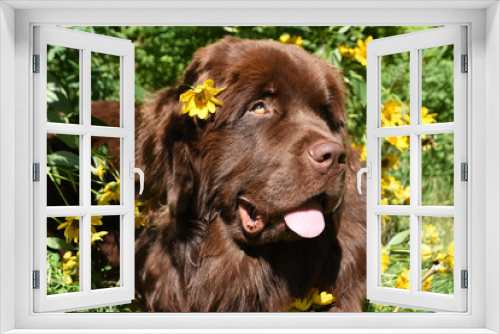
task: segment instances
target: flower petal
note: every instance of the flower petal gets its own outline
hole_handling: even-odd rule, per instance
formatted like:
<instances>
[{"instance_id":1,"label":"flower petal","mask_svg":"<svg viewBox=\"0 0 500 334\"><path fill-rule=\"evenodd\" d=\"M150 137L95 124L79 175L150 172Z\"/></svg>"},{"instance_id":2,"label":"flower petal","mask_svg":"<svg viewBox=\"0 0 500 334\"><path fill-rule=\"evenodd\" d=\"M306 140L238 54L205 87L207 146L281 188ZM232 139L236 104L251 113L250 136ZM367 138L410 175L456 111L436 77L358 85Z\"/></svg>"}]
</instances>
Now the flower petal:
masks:
<instances>
[{"instance_id":1,"label":"flower petal","mask_svg":"<svg viewBox=\"0 0 500 334\"><path fill-rule=\"evenodd\" d=\"M195 94L195 92L191 89L186 92L180 95L179 101L182 102L188 102Z\"/></svg>"},{"instance_id":2,"label":"flower petal","mask_svg":"<svg viewBox=\"0 0 500 334\"><path fill-rule=\"evenodd\" d=\"M207 118L208 117L208 113L209 109L208 107L205 107L199 111L198 114L199 119L203 119L203 120Z\"/></svg>"},{"instance_id":3,"label":"flower petal","mask_svg":"<svg viewBox=\"0 0 500 334\"><path fill-rule=\"evenodd\" d=\"M214 83L215 82L211 79L208 79L204 81L203 86L204 89L207 90L213 87Z\"/></svg>"},{"instance_id":4,"label":"flower petal","mask_svg":"<svg viewBox=\"0 0 500 334\"><path fill-rule=\"evenodd\" d=\"M222 102L221 102L215 98L213 96L212 98L211 96L210 101L219 106L222 106Z\"/></svg>"},{"instance_id":5,"label":"flower petal","mask_svg":"<svg viewBox=\"0 0 500 334\"><path fill-rule=\"evenodd\" d=\"M208 101L207 105L208 107L209 112L211 113L215 113L216 108L214 103L212 101Z\"/></svg>"},{"instance_id":6,"label":"flower petal","mask_svg":"<svg viewBox=\"0 0 500 334\"><path fill-rule=\"evenodd\" d=\"M207 92L212 95L215 96L217 95L226 89L228 87L224 87L219 89L215 88L206 89Z\"/></svg>"}]
</instances>

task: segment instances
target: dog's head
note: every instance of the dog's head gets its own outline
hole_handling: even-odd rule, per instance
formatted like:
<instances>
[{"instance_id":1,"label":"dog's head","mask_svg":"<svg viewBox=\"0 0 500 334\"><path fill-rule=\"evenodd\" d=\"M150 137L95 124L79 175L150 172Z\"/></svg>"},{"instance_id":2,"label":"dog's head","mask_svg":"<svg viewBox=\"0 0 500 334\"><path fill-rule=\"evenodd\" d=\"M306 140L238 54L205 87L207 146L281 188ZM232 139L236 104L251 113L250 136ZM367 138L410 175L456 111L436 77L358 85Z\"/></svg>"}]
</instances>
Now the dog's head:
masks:
<instances>
[{"instance_id":1,"label":"dog's head","mask_svg":"<svg viewBox=\"0 0 500 334\"><path fill-rule=\"evenodd\" d=\"M207 225L218 218L223 221L231 238L242 244L263 244L278 241L317 237L323 230L326 222L331 222L332 213L340 204L343 196L347 147L344 122L343 87L338 71L319 58L308 53L301 48L270 41L255 41L227 38L199 50L184 75L183 82L193 86L201 85L207 79L213 79L217 88L228 87L216 97L224 104L206 120L195 120L181 112L182 106L178 97L188 89L182 86L161 92L153 107L146 111L138 137L138 162L145 170L148 196L165 202L171 214L183 221L200 220Z\"/></svg>"}]
</instances>

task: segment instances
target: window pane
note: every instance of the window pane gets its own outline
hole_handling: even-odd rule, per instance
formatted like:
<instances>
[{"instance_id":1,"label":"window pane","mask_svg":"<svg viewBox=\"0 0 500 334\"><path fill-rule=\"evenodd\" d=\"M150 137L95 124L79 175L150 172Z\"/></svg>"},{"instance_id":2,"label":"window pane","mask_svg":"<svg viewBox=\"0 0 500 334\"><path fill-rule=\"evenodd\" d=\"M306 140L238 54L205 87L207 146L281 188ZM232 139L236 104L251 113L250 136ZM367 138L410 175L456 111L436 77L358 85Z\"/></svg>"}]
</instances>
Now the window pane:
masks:
<instances>
[{"instance_id":1,"label":"window pane","mask_svg":"<svg viewBox=\"0 0 500 334\"><path fill-rule=\"evenodd\" d=\"M92 236L91 240L92 280L92 290L116 287L120 286L120 244L121 216L92 216L91 221L91 230Z\"/></svg>"},{"instance_id":2,"label":"window pane","mask_svg":"<svg viewBox=\"0 0 500 334\"><path fill-rule=\"evenodd\" d=\"M79 173L79 159L80 139L78 135L52 134L47 134L47 206L76 206L80 205L79 187L80 182Z\"/></svg>"},{"instance_id":3,"label":"window pane","mask_svg":"<svg viewBox=\"0 0 500 334\"><path fill-rule=\"evenodd\" d=\"M381 286L385 287L403 289L410 289L410 218L407 216L395 216L381 215Z\"/></svg>"},{"instance_id":4,"label":"window pane","mask_svg":"<svg viewBox=\"0 0 500 334\"><path fill-rule=\"evenodd\" d=\"M47 45L47 122L80 124L80 115L79 111L80 99L80 84L79 80L80 76L80 50L58 46Z\"/></svg>"},{"instance_id":5,"label":"window pane","mask_svg":"<svg viewBox=\"0 0 500 334\"><path fill-rule=\"evenodd\" d=\"M421 50L422 69L421 88L422 107L421 124L426 124L446 122L454 122L454 54L453 45L449 45Z\"/></svg>"},{"instance_id":6,"label":"window pane","mask_svg":"<svg viewBox=\"0 0 500 334\"><path fill-rule=\"evenodd\" d=\"M106 126L111 126L120 127L120 57L101 53L91 52L91 114L92 116L91 125Z\"/></svg>"},{"instance_id":7,"label":"window pane","mask_svg":"<svg viewBox=\"0 0 500 334\"><path fill-rule=\"evenodd\" d=\"M381 205L410 205L410 159L409 144L410 140L408 136L402 137L391 137L381 138Z\"/></svg>"},{"instance_id":8,"label":"window pane","mask_svg":"<svg viewBox=\"0 0 500 334\"><path fill-rule=\"evenodd\" d=\"M445 206L454 206L454 134L450 134L426 135L421 137L422 147L422 205Z\"/></svg>"},{"instance_id":9,"label":"window pane","mask_svg":"<svg viewBox=\"0 0 500 334\"><path fill-rule=\"evenodd\" d=\"M80 232L79 227L80 217L49 217L47 221L47 295L62 294L80 291L79 284L79 240Z\"/></svg>"},{"instance_id":10,"label":"window pane","mask_svg":"<svg viewBox=\"0 0 500 334\"><path fill-rule=\"evenodd\" d=\"M91 168L92 188L92 205L120 205L120 150L121 138L95 137L91 137L91 143L93 148L91 152L91 156L92 164Z\"/></svg>"},{"instance_id":11,"label":"window pane","mask_svg":"<svg viewBox=\"0 0 500 334\"><path fill-rule=\"evenodd\" d=\"M422 259L422 291L446 294L454 294L454 219L450 217L422 217L422 236L421 253Z\"/></svg>"},{"instance_id":12,"label":"window pane","mask_svg":"<svg viewBox=\"0 0 500 334\"><path fill-rule=\"evenodd\" d=\"M381 60L381 113L381 127L390 127L406 125L410 124L409 114L410 98L410 52L399 53L383 56Z\"/></svg>"}]
</instances>

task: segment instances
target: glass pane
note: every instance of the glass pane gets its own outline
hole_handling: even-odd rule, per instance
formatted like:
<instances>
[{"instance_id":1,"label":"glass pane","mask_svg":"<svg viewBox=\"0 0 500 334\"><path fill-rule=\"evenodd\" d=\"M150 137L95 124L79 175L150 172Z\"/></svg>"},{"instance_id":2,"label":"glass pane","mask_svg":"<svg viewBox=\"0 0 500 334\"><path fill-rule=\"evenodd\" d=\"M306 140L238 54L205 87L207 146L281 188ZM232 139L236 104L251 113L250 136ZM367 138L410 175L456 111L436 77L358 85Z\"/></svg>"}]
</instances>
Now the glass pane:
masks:
<instances>
[{"instance_id":1,"label":"glass pane","mask_svg":"<svg viewBox=\"0 0 500 334\"><path fill-rule=\"evenodd\" d=\"M91 231L92 235L91 240L91 250L92 272L91 285L93 290L116 287L120 286L120 236L121 216L92 216L91 221Z\"/></svg>"},{"instance_id":2,"label":"glass pane","mask_svg":"<svg viewBox=\"0 0 500 334\"><path fill-rule=\"evenodd\" d=\"M450 217L422 217L422 242L421 246L422 266L422 291L446 294L454 294L454 219Z\"/></svg>"},{"instance_id":3,"label":"glass pane","mask_svg":"<svg viewBox=\"0 0 500 334\"><path fill-rule=\"evenodd\" d=\"M409 145L410 139L407 135L402 137L391 137L381 138L381 205L410 205L410 158Z\"/></svg>"},{"instance_id":4,"label":"glass pane","mask_svg":"<svg viewBox=\"0 0 500 334\"><path fill-rule=\"evenodd\" d=\"M79 238L80 234L79 225L80 217L49 217L47 221L47 295L68 293L80 291L79 284Z\"/></svg>"},{"instance_id":5,"label":"glass pane","mask_svg":"<svg viewBox=\"0 0 500 334\"><path fill-rule=\"evenodd\" d=\"M422 107L421 124L426 124L446 122L454 122L454 52L453 45L449 45L421 50L422 69L421 88Z\"/></svg>"},{"instance_id":6,"label":"glass pane","mask_svg":"<svg viewBox=\"0 0 500 334\"><path fill-rule=\"evenodd\" d=\"M385 287L403 289L410 289L410 218L407 216L395 216L381 215L382 222L381 227L381 286Z\"/></svg>"},{"instance_id":7,"label":"glass pane","mask_svg":"<svg viewBox=\"0 0 500 334\"><path fill-rule=\"evenodd\" d=\"M410 52L399 53L383 56L381 60L381 113L381 127L390 127L408 125L410 124L409 114L410 98Z\"/></svg>"},{"instance_id":8,"label":"glass pane","mask_svg":"<svg viewBox=\"0 0 500 334\"><path fill-rule=\"evenodd\" d=\"M79 106L80 86L79 80L80 74L80 50L58 46L47 45L47 122L80 124Z\"/></svg>"},{"instance_id":9,"label":"glass pane","mask_svg":"<svg viewBox=\"0 0 500 334\"><path fill-rule=\"evenodd\" d=\"M52 134L47 134L47 206L76 206L80 205L79 187L80 180L79 175L79 145L80 139L78 135Z\"/></svg>"},{"instance_id":10,"label":"glass pane","mask_svg":"<svg viewBox=\"0 0 500 334\"><path fill-rule=\"evenodd\" d=\"M91 116L91 125L106 126L111 126L120 127L120 57L101 53L91 52Z\"/></svg>"},{"instance_id":11,"label":"glass pane","mask_svg":"<svg viewBox=\"0 0 500 334\"><path fill-rule=\"evenodd\" d=\"M422 205L445 206L454 206L454 134L450 133L451 134L423 135L421 139L422 145Z\"/></svg>"},{"instance_id":12,"label":"glass pane","mask_svg":"<svg viewBox=\"0 0 500 334\"><path fill-rule=\"evenodd\" d=\"M92 188L92 205L120 205L120 150L121 138L95 137L91 137L91 144L93 148L91 152L91 156L92 164L91 168Z\"/></svg>"}]
</instances>

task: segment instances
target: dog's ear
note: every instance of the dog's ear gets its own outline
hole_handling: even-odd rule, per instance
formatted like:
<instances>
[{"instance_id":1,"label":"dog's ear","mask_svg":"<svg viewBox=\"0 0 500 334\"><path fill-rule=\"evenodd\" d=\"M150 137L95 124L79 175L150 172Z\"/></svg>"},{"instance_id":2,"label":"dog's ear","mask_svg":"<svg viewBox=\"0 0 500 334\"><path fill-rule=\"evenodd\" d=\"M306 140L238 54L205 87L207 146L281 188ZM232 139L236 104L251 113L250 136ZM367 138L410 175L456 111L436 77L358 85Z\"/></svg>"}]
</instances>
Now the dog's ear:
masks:
<instances>
[{"instance_id":1,"label":"dog's ear","mask_svg":"<svg viewBox=\"0 0 500 334\"><path fill-rule=\"evenodd\" d=\"M196 134L196 127L192 119L186 115L181 114L181 105L178 98L181 93L178 88L172 88L159 93L156 99L142 109L141 114L141 122L137 129L136 157L137 165L145 172L145 191L143 198L152 198L159 199L160 203L151 203L152 206L163 205L168 205L170 212L175 216L183 215L189 205L193 191L195 179L195 175L190 154L189 142Z\"/></svg>"}]
</instances>

